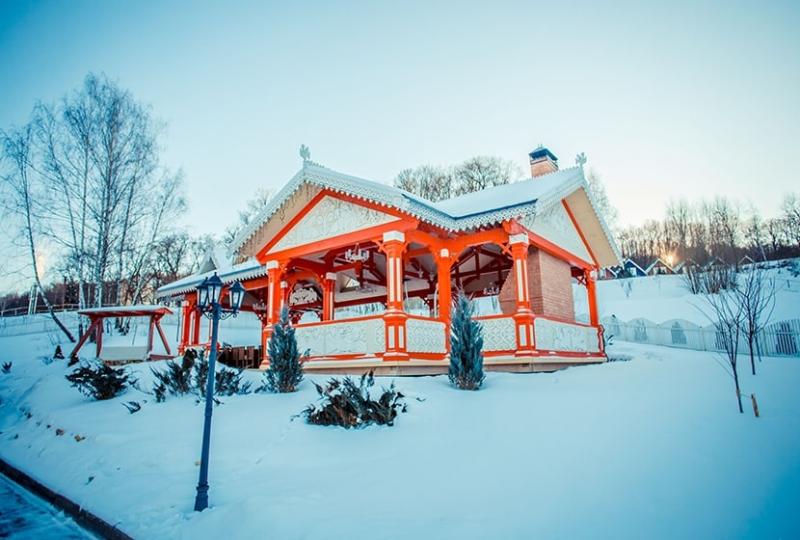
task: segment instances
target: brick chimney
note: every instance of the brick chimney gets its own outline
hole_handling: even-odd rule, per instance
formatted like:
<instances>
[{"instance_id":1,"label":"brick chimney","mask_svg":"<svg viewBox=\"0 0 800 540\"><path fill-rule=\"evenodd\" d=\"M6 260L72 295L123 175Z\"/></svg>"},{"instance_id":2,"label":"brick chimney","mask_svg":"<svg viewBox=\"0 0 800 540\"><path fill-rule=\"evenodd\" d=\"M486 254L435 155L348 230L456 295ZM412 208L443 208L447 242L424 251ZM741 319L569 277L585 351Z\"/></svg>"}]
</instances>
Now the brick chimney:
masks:
<instances>
[{"instance_id":1,"label":"brick chimney","mask_svg":"<svg viewBox=\"0 0 800 540\"><path fill-rule=\"evenodd\" d=\"M546 148L540 145L529 154L530 159L531 173L532 177L536 177L553 172L558 171L557 157Z\"/></svg>"}]
</instances>

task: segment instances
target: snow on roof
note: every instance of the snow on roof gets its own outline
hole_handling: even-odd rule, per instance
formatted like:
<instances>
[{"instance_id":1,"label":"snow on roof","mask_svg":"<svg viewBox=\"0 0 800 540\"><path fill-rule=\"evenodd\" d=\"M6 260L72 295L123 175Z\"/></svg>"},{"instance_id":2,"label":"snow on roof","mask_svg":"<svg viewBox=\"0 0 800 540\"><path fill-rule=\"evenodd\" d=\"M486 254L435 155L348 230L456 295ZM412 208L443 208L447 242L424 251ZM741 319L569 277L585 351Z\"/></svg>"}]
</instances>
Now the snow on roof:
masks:
<instances>
[{"instance_id":1,"label":"snow on roof","mask_svg":"<svg viewBox=\"0 0 800 540\"><path fill-rule=\"evenodd\" d=\"M266 267L262 265L255 259L248 259L248 260L221 270L213 270L194 274L162 286L157 291L156 296L160 297L173 296L191 291L205 279L216 273L225 284L266 275L267 273Z\"/></svg>"},{"instance_id":2,"label":"snow on roof","mask_svg":"<svg viewBox=\"0 0 800 540\"><path fill-rule=\"evenodd\" d=\"M395 208L428 223L451 231L462 231L496 223L526 215L555 202L586 185L582 169L578 167L566 169L513 184L493 187L477 192L435 203L401 189L385 184L337 172L307 160L303 167L253 220L238 234L229 247L232 253L238 250L291 196L302 184L309 183L381 205Z\"/></svg>"},{"instance_id":3,"label":"snow on roof","mask_svg":"<svg viewBox=\"0 0 800 540\"><path fill-rule=\"evenodd\" d=\"M122 311L131 312L163 312L165 311L171 313L171 311L167 306L161 305L148 305L143 304L139 305L110 306L95 308L88 308L79 310L79 313L84 315L93 314L114 313Z\"/></svg>"},{"instance_id":4,"label":"snow on roof","mask_svg":"<svg viewBox=\"0 0 800 540\"><path fill-rule=\"evenodd\" d=\"M520 206L533 202L541 201L545 198L551 199L565 191L572 191L581 186L583 179L582 169L574 167L504 185L492 187L476 192L470 193L435 203L436 207L451 216L458 219L470 216L483 214L495 210Z\"/></svg>"}]
</instances>

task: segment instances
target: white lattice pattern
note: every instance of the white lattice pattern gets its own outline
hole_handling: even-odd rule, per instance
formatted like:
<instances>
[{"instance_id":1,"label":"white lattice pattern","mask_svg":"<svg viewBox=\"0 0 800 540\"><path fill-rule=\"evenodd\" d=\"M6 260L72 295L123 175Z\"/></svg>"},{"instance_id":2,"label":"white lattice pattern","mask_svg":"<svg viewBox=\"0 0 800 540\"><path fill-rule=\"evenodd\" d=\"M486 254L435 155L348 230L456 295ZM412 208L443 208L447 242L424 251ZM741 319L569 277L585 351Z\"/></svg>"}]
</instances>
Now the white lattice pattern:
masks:
<instances>
[{"instance_id":1,"label":"white lattice pattern","mask_svg":"<svg viewBox=\"0 0 800 540\"><path fill-rule=\"evenodd\" d=\"M331 197L324 197L289 231L276 244L270 251L275 252L310 243L397 220L395 216L369 208Z\"/></svg>"},{"instance_id":2,"label":"white lattice pattern","mask_svg":"<svg viewBox=\"0 0 800 540\"><path fill-rule=\"evenodd\" d=\"M536 348L540 350L575 352L599 352L598 332L595 328L540 318L536 318L534 325Z\"/></svg>"},{"instance_id":3,"label":"white lattice pattern","mask_svg":"<svg viewBox=\"0 0 800 540\"><path fill-rule=\"evenodd\" d=\"M310 349L310 356L324 356L342 354L365 354L370 355L384 350L384 322L382 318L355 321L343 321L305 327L300 325L296 329L296 335L299 351L303 352Z\"/></svg>"},{"instance_id":4,"label":"white lattice pattern","mask_svg":"<svg viewBox=\"0 0 800 540\"><path fill-rule=\"evenodd\" d=\"M431 320L422 320L413 318L409 318L406 322L407 348L408 352L439 353L445 353L445 324L439 321Z\"/></svg>"},{"instance_id":5,"label":"white lattice pattern","mask_svg":"<svg viewBox=\"0 0 800 540\"><path fill-rule=\"evenodd\" d=\"M516 349L515 326L515 322L512 317L499 317L501 318L479 319L477 320L482 325L484 342L483 351L504 351Z\"/></svg>"}]
</instances>

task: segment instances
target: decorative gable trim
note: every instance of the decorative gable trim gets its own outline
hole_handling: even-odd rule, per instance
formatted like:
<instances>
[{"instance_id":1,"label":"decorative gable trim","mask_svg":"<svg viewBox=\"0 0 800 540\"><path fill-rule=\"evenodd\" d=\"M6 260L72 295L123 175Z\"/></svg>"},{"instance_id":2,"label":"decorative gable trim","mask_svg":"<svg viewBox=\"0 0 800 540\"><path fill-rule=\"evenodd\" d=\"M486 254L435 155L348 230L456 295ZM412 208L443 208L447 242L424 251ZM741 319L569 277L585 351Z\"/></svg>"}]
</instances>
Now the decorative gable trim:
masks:
<instances>
[{"instance_id":1,"label":"decorative gable trim","mask_svg":"<svg viewBox=\"0 0 800 540\"><path fill-rule=\"evenodd\" d=\"M266 252L270 254L328 239L369 228L400 220L399 217L329 195L323 192L321 198L310 205L304 210L304 214L297 221L292 223L276 238Z\"/></svg>"},{"instance_id":2,"label":"decorative gable trim","mask_svg":"<svg viewBox=\"0 0 800 540\"><path fill-rule=\"evenodd\" d=\"M584 261L593 261L592 257L585 245L563 205L554 204L540 212L527 216L519 220L520 224L536 235L545 239Z\"/></svg>"}]
</instances>

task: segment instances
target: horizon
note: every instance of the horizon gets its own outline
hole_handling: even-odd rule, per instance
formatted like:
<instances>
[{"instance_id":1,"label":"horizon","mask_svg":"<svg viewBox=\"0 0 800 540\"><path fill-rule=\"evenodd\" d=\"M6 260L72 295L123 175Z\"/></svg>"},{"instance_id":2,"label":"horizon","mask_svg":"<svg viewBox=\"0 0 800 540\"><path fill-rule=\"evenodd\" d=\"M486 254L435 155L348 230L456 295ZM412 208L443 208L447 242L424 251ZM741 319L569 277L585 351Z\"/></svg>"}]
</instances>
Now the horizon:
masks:
<instances>
[{"instance_id":1,"label":"horizon","mask_svg":"<svg viewBox=\"0 0 800 540\"><path fill-rule=\"evenodd\" d=\"M104 73L151 108L153 116L165 122L163 164L184 171L189 210L179 221L195 233L221 233L259 188L279 189L302 166L297 147L308 144L315 162L342 172L390 184L400 169L426 164L450 166L476 155L492 155L513 161L527 174L527 153L542 143L558 156L563 169L582 151L602 179L624 227L662 216L668 201L683 198L694 201L722 194L771 216L777 214L782 197L797 187L794 169L784 165L800 141L800 39L794 30L800 22L800 7L788 1L754 6L710 3L632 6L616 11L587 3L570 6L511 4L491 10L410 4L399 10L339 4L202 6L188 3L11 2L0 6L0 51L11 60L0 67L5 86L0 87L0 129L25 123L36 101L53 102L78 88L88 72Z\"/></svg>"}]
</instances>

